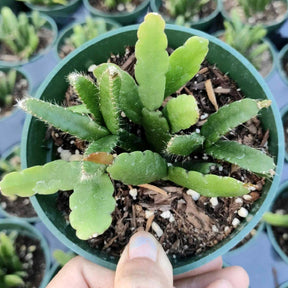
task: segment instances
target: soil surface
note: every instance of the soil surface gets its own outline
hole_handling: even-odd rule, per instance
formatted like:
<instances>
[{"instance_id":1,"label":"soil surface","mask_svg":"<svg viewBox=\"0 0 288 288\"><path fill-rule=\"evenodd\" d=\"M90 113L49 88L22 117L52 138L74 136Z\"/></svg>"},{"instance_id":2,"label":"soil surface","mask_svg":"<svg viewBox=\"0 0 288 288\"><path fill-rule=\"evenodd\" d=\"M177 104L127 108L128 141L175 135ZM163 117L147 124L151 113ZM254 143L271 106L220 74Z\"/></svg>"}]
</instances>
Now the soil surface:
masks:
<instances>
[{"instance_id":1,"label":"soil surface","mask_svg":"<svg viewBox=\"0 0 288 288\"><path fill-rule=\"evenodd\" d=\"M104 4L104 1L98 0L89 0L90 5L97 9L107 13L116 13L127 12L131 12L135 10L137 6L141 4L141 3L146 0L133 0L129 3L122 3L118 4L116 8L111 9L107 8Z\"/></svg>"},{"instance_id":2,"label":"soil surface","mask_svg":"<svg viewBox=\"0 0 288 288\"><path fill-rule=\"evenodd\" d=\"M5 116L8 116L13 110L17 101L18 100L22 99L28 93L29 85L27 79L23 77L20 73L18 73L14 90L12 94L13 98L11 105L7 105L7 107L0 99L0 119ZM2 73L1 70L0 73Z\"/></svg>"},{"instance_id":3,"label":"soil surface","mask_svg":"<svg viewBox=\"0 0 288 288\"><path fill-rule=\"evenodd\" d=\"M131 235L139 230L145 230L151 232L159 240L169 257L185 257L201 253L226 238L245 217L239 211L249 211L254 203L261 195L262 188L265 180L234 165L228 164L217 160L215 166L211 166L210 173L225 176L230 176L247 183L254 183L254 191L241 197L209 198L200 195L196 198L192 197L193 191L178 186L171 182L165 181L159 181L145 187L125 185L114 180L116 206L113 216L113 222L109 229L103 234L89 240L90 246L106 251L111 255L119 256L123 248L127 243ZM200 113L200 122L183 132L195 132L205 123L208 116L216 111L216 106L220 107L244 97L241 91L231 79L216 68L205 62L196 76L175 94L193 94L197 100ZM227 134L224 138L236 141L267 152L267 143L269 136L269 131L263 131L259 119L255 117ZM58 150L63 155L65 150L69 154L81 155L88 144L58 130L50 129L50 133ZM129 73L134 76L135 55L130 47L123 58L117 55L111 57L110 62L116 63ZM69 197L72 191L58 193L58 207L69 222ZM196 152L183 159L177 158L175 162L183 160L188 166L191 159L213 161L215 160L203 153ZM74 105L79 103L77 96L70 87L66 94L65 105ZM211 80L217 104L209 99L205 84L207 80ZM163 190L168 195L163 197ZM162 194L156 187L161 188Z\"/></svg>"},{"instance_id":4,"label":"soil surface","mask_svg":"<svg viewBox=\"0 0 288 288\"><path fill-rule=\"evenodd\" d=\"M288 257L288 228L272 226L272 229L275 236L276 240L283 251ZM284 214L288 214L288 204L287 191L285 191L277 198L273 207L273 212L276 213Z\"/></svg>"},{"instance_id":5,"label":"soil surface","mask_svg":"<svg viewBox=\"0 0 288 288\"><path fill-rule=\"evenodd\" d=\"M197 10L197 14L193 15L192 19L186 20L187 21L192 22L196 22L203 18L207 17L215 11L217 7L217 2L214 0L210 0L209 2L201 6L201 10L200 8L198 12ZM163 5L160 6L160 13L168 18L173 19L168 10L166 7L166 1L164 0L162 0Z\"/></svg>"},{"instance_id":6,"label":"soil surface","mask_svg":"<svg viewBox=\"0 0 288 288\"><path fill-rule=\"evenodd\" d=\"M247 19L245 15L244 11L240 4L238 0L223 0L223 8L230 14L232 9L236 9L238 13L242 19L243 22L248 23L252 25L259 24L263 24L268 25L272 23L277 23L282 21L287 10L287 3L286 1L276 0L272 1L271 3L266 6L265 11L256 13L252 16Z\"/></svg>"},{"instance_id":7,"label":"soil surface","mask_svg":"<svg viewBox=\"0 0 288 288\"><path fill-rule=\"evenodd\" d=\"M45 28L40 28L38 32L37 33L39 37L39 43L37 49L33 55L30 58L38 54L42 54L40 53L47 48L53 41L54 36L52 30ZM17 55L16 55L4 44L0 42L0 60L10 62L14 62L26 60Z\"/></svg>"}]
</instances>

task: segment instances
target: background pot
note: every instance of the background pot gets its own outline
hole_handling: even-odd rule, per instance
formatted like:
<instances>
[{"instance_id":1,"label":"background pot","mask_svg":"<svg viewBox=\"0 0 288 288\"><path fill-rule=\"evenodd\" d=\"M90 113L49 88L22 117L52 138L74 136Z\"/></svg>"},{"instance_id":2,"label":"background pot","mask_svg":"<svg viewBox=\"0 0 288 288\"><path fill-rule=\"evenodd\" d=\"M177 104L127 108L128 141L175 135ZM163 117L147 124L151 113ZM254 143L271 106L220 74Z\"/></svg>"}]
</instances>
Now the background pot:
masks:
<instances>
[{"instance_id":1,"label":"background pot","mask_svg":"<svg viewBox=\"0 0 288 288\"><path fill-rule=\"evenodd\" d=\"M45 22L44 27L52 31L53 33L53 38L50 44L44 49L39 53L36 54L28 59L20 61L11 62L5 61L1 61L0 59L0 67L18 67L23 65L29 63L33 62L37 60L49 51L53 46L57 38L58 34L58 29L56 24L54 20L50 17L46 15L42 14L40 16L46 20L46 24Z\"/></svg>"},{"instance_id":2,"label":"background pot","mask_svg":"<svg viewBox=\"0 0 288 288\"><path fill-rule=\"evenodd\" d=\"M21 11L25 10L25 8L24 4L18 1L14 0L1 0L0 5L0 10L5 6L10 8L14 13L17 13Z\"/></svg>"},{"instance_id":3,"label":"background pot","mask_svg":"<svg viewBox=\"0 0 288 288\"><path fill-rule=\"evenodd\" d=\"M145 15L148 10L149 2L151 0L144 0L141 4L136 7L134 11L130 12L121 12L112 13L104 12L100 10L95 8L90 4L89 0L83 0L83 2L85 7L89 12L91 14L95 16L113 20L123 25L125 25L137 23L141 16Z\"/></svg>"},{"instance_id":4,"label":"background pot","mask_svg":"<svg viewBox=\"0 0 288 288\"><path fill-rule=\"evenodd\" d=\"M266 223L267 233L268 231L268 236L272 245L280 257L288 264L288 255L284 253L275 236L273 231L273 227L270 225ZM277 194L271 206L271 210L272 212L275 205L275 202L278 197L282 197L280 198L284 200L282 201L288 201L288 180L281 185Z\"/></svg>"},{"instance_id":5,"label":"background pot","mask_svg":"<svg viewBox=\"0 0 288 288\"><path fill-rule=\"evenodd\" d=\"M25 235L32 238L37 240L40 241L40 245L44 255L46 267L44 272L43 277L41 284L38 288L45 288L46 279L50 266L51 261L49 248L46 241L38 230L37 231L34 227L27 223L19 220L15 220L1 219L0 222L0 231L4 230L8 232L16 230L20 235Z\"/></svg>"},{"instance_id":6,"label":"background pot","mask_svg":"<svg viewBox=\"0 0 288 288\"><path fill-rule=\"evenodd\" d=\"M282 1L287 3L287 9L285 15L283 15L283 19L279 21L275 21L265 24L263 22L263 26L266 30L267 28L268 33L277 30L283 24L288 17L288 0L282 0ZM224 0L221 0L221 3L220 10L222 15L225 20L230 21L231 21L231 18L228 11L224 9L224 5L222 2Z\"/></svg>"},{"instance_id":7,"label":"background pot","mask_svg":"<svg viewBox=\"0 0 288 288\"><path fill-rule=\"evenodd\" d=\"M287 105L283 107L280 112L281 112L282 121L283 125L284 130L285 128L284 129L284 124L287 120L288 122L288 105ZM285 145L285 159L288 163L288 143L286 144ZM288 141L288 139L285 139L285 142ZM286 128L287 130L287 127Z\"/></svg>"},{"instance_id":8,"label":"background pot","mask_svg":"<svg viewBox=\"0 0 288 288\"><path fill-rule=\"evenodd\" d=\"M191 22L187 22L189 23L191 28L202 30L204 31L207 30L216 19L220 11L221 4L219 3L223 0L215 0L216 2L216 9L209 15L198 20L199 21ZM162 0L150 0L150 4L152 12L156 12L162 15L162 17L166 18L164 14L163 16L160 11L159 13L159 10L162 4ZM173 23L174 21L175 20L169 19L165 19L167 23Z\"/></svg>"},{"instance_id":9,"label":"background pot","mask_svg":"<svg viewBox=\"0 0 288 288\"><path fill-rule=\"evenodd\" d=\"M212 64L217 63L218 68L224 72L229 72L230 77L234 79L247 97L272 100L272 106L261 113L262 124L264 128L270 130L269 152L274 156L277 165L276 174L272 182L268 181L264 187L262 196L255 204L251 210L250 214L238 227L233 233L220 243L200 255L184 259L171 259L175 274L182 273L202 265L223 254L236 245L260 220L271 202L279 183L279 176L283 167L284 149L283 131L279 112L275 102L264 80L246 59L235 50L216 38L199 31L167 24L166 31L170 48L175 48L183 44L192 35L202 36L210 40L209 49L207 60ZM62 60L43 82L37 93L37 98L62 102L68 85L66 77L71 71L86 71L91 64L98 64L107 61L111 53L124 53L126 46L135 45L138 25L118 29L104 34L93 40L88 42ZM76 236L74 231L66 222L56 207L56 195L44 196L38 196L32 198L33 204L40 218L56 237L77 254L81 255L90 260L111 269L115 269L117 260L106 253L90 248L87 242L79 240ZM26 120L22 141L22 162L23 168L45 163L53 158L52 143L43 144L47 127L43 123L28 116Z\"/></svg>"},{"instance_id":10,"label":"background pot","mask_svg":"<svg viewBox=\"0 0 288 288\"><path fill-rule=\"evenodd\" d=\"M56 56L58 60L62 60L59 55L59 53L61 46L65 43L65 39L69 38L73 33L73 28L77 25L83 25L87 22L84 20L83 21L77 22L75 22L68 26L63 30L59 36L53 49ZM111 30L111 29L120 27L120 25L116 22L112 20L95 17L93 20L97 20L97 19L105 21L107 29Z\"/></svg>"},{"instance_id":11,"label":"background pot","mask_svg":"<svg viewBox=\"0 0 288 288\"><path fill-rule=\"evenodd\" d=\"M70 17L72 13L74 13L77 9L79 6L81 2L81 0L72 0L66 5L55 5L48 7L50 6L44 6L36 5L28 3L25 3L26 6L32 10L36 10L42 13L54 18L61 17Z\"/></svg>"},{"instance_id":12,"label":"background pot","mask_svg":"<svg viewBox=\"0 0 288 288\"><path fill-rule=\"evenodd\" d=\"M277 66L280 73L280 75L283 81L288 85L288 76L286 72L284 71L283 66L283 61L286 60L288 64L288 44L286 44L280 51L278 55Z\"/></svg>"}]
</instances>

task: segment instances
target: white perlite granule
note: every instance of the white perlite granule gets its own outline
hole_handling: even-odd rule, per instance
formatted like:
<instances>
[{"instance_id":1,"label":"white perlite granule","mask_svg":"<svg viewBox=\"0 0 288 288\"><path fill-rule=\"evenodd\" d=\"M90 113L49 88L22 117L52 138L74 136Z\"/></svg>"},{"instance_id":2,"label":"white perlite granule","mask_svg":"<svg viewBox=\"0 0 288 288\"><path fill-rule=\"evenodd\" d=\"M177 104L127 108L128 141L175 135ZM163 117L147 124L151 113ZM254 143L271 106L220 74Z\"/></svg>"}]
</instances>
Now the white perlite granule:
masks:
<instances>
[{"instance_id":1,"label":"white perlite granule","mask_svg":"<svg viewBox=\"0 0 288 288\"><path fill-rule=\"evenodd\" d=\"M232 222L232 226L235 228L236 227L240 224L240 220L238 218L234 218Z\"/></svg>"},{"instance_id":2,"label":"white perlite granule","mask_svg":"<svg viewBox=\"0 0 288 288\"><path fill-rule=\"evenodd\" d=\"M153 221L152 224L152 229L156 234L159 238L163 235L163 231L157 223Z\"/></svg>"},{"instance_id":3,"label":"white perlite granule","mask_svg":"<svg viewBox=\"0 0 288 288\"><path fill-rule=\"evenodd\" d=\"M244 218L246 218L247 217L249 212L248 211L246 208L242 207L238 210L237 214L241 217Z\"/></svg>"},{"instance_id":4,"label":"white perlite granule","mask_svg":"<svg viewBox=\"0 0 288 288\"><path fill-rule=\"evenodd\" d=\"M190 195L194 201L196 201L200 198L200 194L197 192L191 189L190 189L186 191L187 195Z\"/></svg>"},{"instance_id":5,"label":"white perlite granule","mask_svg":"<svg viewBox=\"0 0 288 288\"><path fill-rule=\"evenodd\" d=\"M136 200L138 192L137 189L133 188L134 189L130 189L129 194L133 199L134 200Z\"/></svg>"}]
</instances>

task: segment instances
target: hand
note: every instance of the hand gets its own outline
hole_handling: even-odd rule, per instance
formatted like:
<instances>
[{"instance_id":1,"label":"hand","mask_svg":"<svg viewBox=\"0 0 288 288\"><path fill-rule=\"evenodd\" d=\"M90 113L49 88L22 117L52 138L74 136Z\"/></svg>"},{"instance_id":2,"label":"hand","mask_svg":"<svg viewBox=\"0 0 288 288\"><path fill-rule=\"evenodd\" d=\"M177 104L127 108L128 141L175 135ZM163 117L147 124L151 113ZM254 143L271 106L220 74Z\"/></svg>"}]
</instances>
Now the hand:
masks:
<instances>
[{"instance_id":1,"label":"hand","mask_svg":"<svg viewBox=\"0 0 288 288\"><path fill-rule=\"evenodd\" d=\"M235 266L222 269L222 259L220 257L201 267L173 278L172 267L162 247L151 234L144 232L138 232L131 238L129 243L124 250L119 261L116 272L107 269L90 262L79 256L75 257L64 266L46 288L61 288L65 287L74 288L155 288L220 288L247 288L249 284L249 279L247 273L243 268Z\"/></svg>"}]
</instances>

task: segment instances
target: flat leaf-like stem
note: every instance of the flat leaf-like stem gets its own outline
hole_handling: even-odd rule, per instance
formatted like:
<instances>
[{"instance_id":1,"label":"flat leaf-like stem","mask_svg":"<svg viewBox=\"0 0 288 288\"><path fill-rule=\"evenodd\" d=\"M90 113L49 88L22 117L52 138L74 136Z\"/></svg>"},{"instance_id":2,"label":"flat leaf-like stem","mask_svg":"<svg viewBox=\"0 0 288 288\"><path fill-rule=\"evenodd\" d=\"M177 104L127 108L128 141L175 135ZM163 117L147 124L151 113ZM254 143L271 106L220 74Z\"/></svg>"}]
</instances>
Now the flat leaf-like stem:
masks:
<instances>
[{"instance_id":1,"label":"flat leaf-like stem","mask_svg":"<svg viewBox=\"0 0 288 288\"><path fill-rule=\"evenodd\" d=\"M208 52L208 40L197 36L193 36L186 41L183 46L178 48L170 55L169 60L169 66L168 71L166 75L166 81L165 96L168 96L175 92L188 82L199 70L200 66Z\"/></svg>"},{"instance_id":2,"label":"flat leaf-like stem","mask_svg":"<svg viewBox=\"0 0 288 288\"><path fill-rule=\"evenodd\" d=\"M73 112L81 114L89 114L91 113L90 110L89 111L85 104L79 104L81 105L76 105L67 107L67 109Z\"/></svg>"},{"instance_id":3,"label":"flat leaf-like stem","mask_svg":"<svg viewBox=\"0 0 288 288\"><path fill-rule=\"evenodd\" d=\"M204 141L205 138L198 133L194 133L186 135L176 135L172 137L168 143L166 148L165 151L167 154L170 154L182 156L187 156L191 154L194 151L203 145Z\"/></svg>"},{"instance_id":4,"label":"flat leaf-like stem","mask_svg":"<svg viewBox=\"0 0 288 288\"><path fill-rule=\"evenodd\" d=\"M273 226L282 227L288 227L288 214L286 214L284 215L270 212L266 212L263 216L263 218L262 219L267 223Z\"/></svg>"},{"instance_id":5,"label":"flat leaf-like stem","mask_svg":"<svg viewBox=\"0 0 288 288\"><path fill-rule=\"evenodd\" d=\"M143 125L145 132L145 133L147 140L153 147L158 153L162 152L167 143L171 137L170 132L170 128L166 118L163 115L161 111L149 111L148 109L144 108L143 109L142 115L143 117Z\"/></svg>"},{"instance_id":6,"label":"flat leaf-like stem","mask_svg":"<svg viewBox=\"0 0 288 288\"><path fill-rule=\"evenodd\" d=\"M168 167L168 179L173 182L177 184L196 191L200 194L207 197L232 197L244 195L249 193L249 190L246 188L244 183L233 178L229 177L223 177L211 174L205 175L195 171L188 171L182 168L178 167Z\"/></svg>"},{"instance_id":7,"label":"flat leaf-like stem","mask_svg":"<svg viewBox=\"0 0 288 288\"><path fill-rule=\"evenodd\" d=\"M106 174L101 174L89 179L82 181L75 186L73 194L69 197L69 204L71 211L69 218L71 226L76 230L76 234L79 239L86 240L101 234L109 227L112 221L111 213L115 210L115 200L113 196L114 187L108 175Z\"/></svg>"},{"instance_id":8,"label":"flat leaf-like stem","mask_svg":"<svg viewBox=\"0 0 288 288\"><path fill-rule=\"evenodd\" d=\"M14 172L6 175L0 183L0 188L2 193L7 196L14 195L23 197L27 197L31 196L35 194L41 194L45 195L49 194L53 194L60 190L66 191L67 190L72 190L77 182L80 181L80 174L81 168L80 162L76 161L71 162L67 162L63 160L57 160L48 163L43 166L36 166L22 170L24 171Z\"/></svg>"},{"instance_id":9,"label":"flat leaf-like stem","mask_svg":"<svg viewBox=\"0 0 288 288\"><path fill-rule=\"evenodd\" d=\"M148 150L142 152L137 151L130 153L123 153L116 157L112 165L107 168L107 170L110 174L112 179L119 180L125 184L136 185L148 183L158 180L167 176L167 164L165 160L158 154Z\"/></svg>"},{"instance_id":10,"label":"flat leaf-like stem","mask_svg":"<svg viewBox=\"0 0 288 288\"><path fill-rule=\"evenodd\" d=\"M210 146L232 129L243 123L256 116L259 110L263 108L262 102L268 102L266 101L257 101L253 99L248 98L233 102L228 105L222 107L215 113L210 115L207 120L204 124L201 129L201 134L206 138L205 143L206 147ZM268 107L265 104L264 107Z\"/></svg>"},{"instance_id":11,"label":"flat leaf-like stem","mask_svg":"<svg viewBox=\"0 0 288 288\"><path fill-rule=\"evenodd\" d=\"M45 122L61 130L77 137L81 139L91 141L96 140L105 136L109 134L109 131L105 128L99 125L95 122L91 120L88 116L73 112L66 108L57 105L33 98L27 98L18 102L18 106L25 111Z\"/></svg>"},{"instance_id":12,"label":"flat leaf-like stem","mask_svg":"<svg viewBox=\"0 0 288 288\"><path fill-rule=\"evenodd\" d=\"M103 122L102 116L100 112L99 105L99 89L88 76L85 76L79 73L74 72L68 75L69 82L75 90L80 98L86 106L89 111L94 115L95 120L98 124L102 124Z\"/></svg>"},{"instance_id":13,"label":"flat leaf-like stem","mask_svg":"<svg viewBox=\"0 0 288 288\"><path fill-rule=\"evenodd\" d=\"M230 163L235 164L246 170L251 171L258 174L269 176L271 177L275 174L274 170L275 166L274 162L272 158L268 156L263 152L248 146L240 144L236 142L232 141L226 141L220 140L205 150L206 153L217 159L226 161Z\"/></svg>"},{"instance_id":14,"label":"flat leaf-like stem","mask_svg":"<svg viewBox=\"0 0 288 288\"><path fill-rule=\"evenodd\" d=\"M143 106L140 100L138 92L138 87L135 82L135 81L131 75L124 71L118 66L114 64L110 63L103 63L94 69L93 73L97 79L100 79L102 74L107 68L112 67L117 70L119 76L121 80L121 85L119 95L119 102L120 108L130 120L137 124L141 124L141 113Z\"/></svg>"},{"instance_id":15,"label":"flat leaf-like stem","mask_svg":"<svg viewBox=\"0 0 288 288\"><path fill-rule=\"evenodd\" d=\"M120 115L119 96L120 92L121 82L118 71L113 67L109 67L103 72L101 76L98 80L100 89L100 108L106 125L109 130L112 134L117 135L120 128Z\"/></svg>"},{"instance_id":16,"label":"flat leaf-like stem","mask_svg":"<svg viewBox=\"0 0 288 288\"><path fill-rule=\"evenodd\" d=\"M135 76L139 86L139 93L140 99L144 106L145 107L150 110L157 110L162 104L164 97L166 78L166 73L168 70L168 54L166 50L167 46L167 38L164 31L165 23L161 16L154 13L146 14L144 21L139 27L137 35L138 39L135 46L135 54L137 61L135 67Z\"/></svg>"},{"instance_id":17,"label":"flat leaf-like stem","mask_svg":"<svg viewBox=\"0 0 288 288\"><path fill-rule=\"evenodd\" d=\"M178 132L181 130L187 129L193 125L198 121L199 115L199 111L196 100L193 95L187 95L183 94L169 100L164 108L163 112L170 124L171 128L171 132L174 133Z\"/></svg>"}]
</instances>

